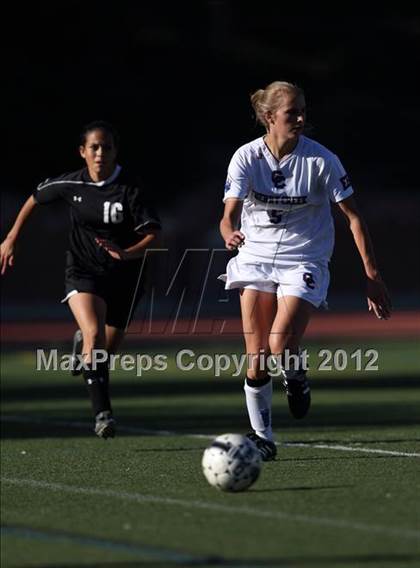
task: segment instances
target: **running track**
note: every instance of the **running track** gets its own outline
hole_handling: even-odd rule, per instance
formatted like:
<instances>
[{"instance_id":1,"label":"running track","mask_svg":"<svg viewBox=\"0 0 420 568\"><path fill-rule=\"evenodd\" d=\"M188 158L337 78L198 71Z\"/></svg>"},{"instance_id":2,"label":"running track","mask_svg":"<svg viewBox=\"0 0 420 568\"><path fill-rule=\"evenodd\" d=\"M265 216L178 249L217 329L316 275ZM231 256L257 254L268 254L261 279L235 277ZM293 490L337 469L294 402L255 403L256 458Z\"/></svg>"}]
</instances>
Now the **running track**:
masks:
<instances>
[{"instance_id":1,"label":"running track","mask_svg":"<svg viewBox=\"0 0 420 568\"><path fill-rule=\"evenodd\" d=\"M400 311L393 314L391 319L386 321L378 320L370 313L351 313L315 314L304 337L315 339L327 337L354 338L366 337L373 338L403 338L420 339L420 311ZM178 321L174 327L173 322L155 321L150 329L146 323L136 320L130 325L126 341L150 340L181 340L186 338L193 339L222 340L237 339L241 337L241 323L239 319L220 320L201 319L197 322L184 320ZM1 327L2 344L30 343L42 341L65 342L69 341L77 327L71 322L55 322L29 321L27 322L4 322Z\"/></svg>"}]
</instances>

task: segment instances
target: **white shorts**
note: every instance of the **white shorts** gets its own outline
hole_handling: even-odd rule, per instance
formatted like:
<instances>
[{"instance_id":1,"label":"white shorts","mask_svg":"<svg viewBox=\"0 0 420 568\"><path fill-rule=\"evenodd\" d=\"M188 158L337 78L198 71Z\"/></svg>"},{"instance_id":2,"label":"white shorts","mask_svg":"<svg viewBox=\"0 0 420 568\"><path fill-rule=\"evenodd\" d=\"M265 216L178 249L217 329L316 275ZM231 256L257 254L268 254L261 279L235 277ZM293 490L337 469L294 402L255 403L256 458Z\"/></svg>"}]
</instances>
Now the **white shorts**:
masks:
<instances>
[{"instance_id":1,"label":"white shorts","mask_svg":"<svg viewBox=\"0 0 420 568\"><path fill-rule=\"evenodd\" d=\"M329 283L329 273L328 266L324 263L303 262L298 264L283 265L273 265L272 263L241 261L239 255L229 261L225 273L218 278L224 281L226 290L238 288L251 289L275 294L279 297L292 296L302 298L317 307L321 305L327 307L326 300Z\"/></svg>"}]
</instances>

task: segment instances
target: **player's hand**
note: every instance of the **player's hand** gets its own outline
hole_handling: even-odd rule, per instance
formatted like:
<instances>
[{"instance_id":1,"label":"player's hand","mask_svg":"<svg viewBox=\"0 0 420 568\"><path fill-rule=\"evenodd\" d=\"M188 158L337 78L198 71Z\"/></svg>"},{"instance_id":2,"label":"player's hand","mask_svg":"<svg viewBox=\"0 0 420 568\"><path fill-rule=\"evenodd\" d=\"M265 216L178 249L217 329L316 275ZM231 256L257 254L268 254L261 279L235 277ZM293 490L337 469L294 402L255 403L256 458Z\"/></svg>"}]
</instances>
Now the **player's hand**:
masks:
<instances>
[{"instance_id":1,"label":"player's hand","mask_svg":"<svg viewBox=\"0 0 420 568\"><path fill-rule=\"evenodd\" d=\"M12 238L7 238L0 244L0 257L1 275L4 275L8 266L12 267L14 263L15 247L15 242Z\"/></svg>"},{"instance_id":2,"label":"player's hand","mask_svg":"<svg viewBox=\"0 0 420 568\"><path fill-rule=\"evenodd\" d=\"M369 311L374 313L378 319L389 319L391 316L391 309L392 311L391 301L388 292L384 283L380 277L374 279L370 278L367 279L367 302Z\"/></svg>"},{"instance_id":3,"label":"player's hand","mask_svg":"<svg viewBox=\"0 0 420 568\"><path fill-rule=\"evenodd\" d=\"M245 236L241 231L237 230L236 230L230 234L225 240L225 247L229 250L235 250L243 245L245 240Z\"/></svg>"},{"instance_id":4,"label":"player's hand","mask_svg":"<svg viewBox=\"0 0 420 568\"><path fill-rule=\"evenodd\" d=\"M95 242L101 247L113 258L117 260L126 260L127 256L126 252L120 247L114 243L106 239L96 237Z\"/></svg>"}]
</instances>

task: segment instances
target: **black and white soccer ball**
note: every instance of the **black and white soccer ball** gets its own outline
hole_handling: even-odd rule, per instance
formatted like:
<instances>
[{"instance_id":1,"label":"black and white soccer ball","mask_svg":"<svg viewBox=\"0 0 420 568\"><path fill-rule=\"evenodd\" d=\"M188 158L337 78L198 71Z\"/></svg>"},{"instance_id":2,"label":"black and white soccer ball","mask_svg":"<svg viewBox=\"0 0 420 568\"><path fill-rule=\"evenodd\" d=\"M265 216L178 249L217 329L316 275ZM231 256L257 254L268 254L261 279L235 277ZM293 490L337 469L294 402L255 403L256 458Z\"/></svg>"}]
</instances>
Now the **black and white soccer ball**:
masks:
<instances>
[{"instance_id":1,"label":"black and white soccer ball","mask_svg":"<svg viewBox=\"0 0 420 568\"><path fill-rule=\"evenodd\" d=\"M261 456L254 442L249 439L244 435L228 433L218 436L205 450L202 459L202 469L205 477L211 486L215 487L223 491L236 492L248 489L258 478L260 474L262 465Z\"/></svg>"}]
</instances>

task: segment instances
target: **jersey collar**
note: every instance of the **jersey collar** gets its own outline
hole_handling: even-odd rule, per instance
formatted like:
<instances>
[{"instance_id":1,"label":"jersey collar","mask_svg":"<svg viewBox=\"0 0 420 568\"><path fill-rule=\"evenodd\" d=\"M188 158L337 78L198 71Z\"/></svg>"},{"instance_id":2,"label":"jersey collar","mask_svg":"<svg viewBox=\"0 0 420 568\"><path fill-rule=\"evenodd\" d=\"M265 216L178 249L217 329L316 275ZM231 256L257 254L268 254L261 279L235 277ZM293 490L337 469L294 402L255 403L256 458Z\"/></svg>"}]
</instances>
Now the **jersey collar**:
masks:
<instances>
[{"instance_id":1,"label":"jersey collar","mask_svg":"<svg viewBox=\"0 0 420 568\"><path fill-rule=\"evenodd\" d=\"M264 136L260 138L260 147L267 161L272 168L277 169L281 167L293 156L299 151L302 144L302 140L303 136L301 135L298 140L297 144L291 153L283 157L281 160L277 160L273 155L264 140Z\"/></svg>"},{"instance_id":2,"label":"jersey collar","mask_svg":"<svg viewBox=\"0 0 420 568\"><path fill-rule=\"evenodd\" d=\"M104 180L97 182L92 182L87 169L87 167L84 173L88 181L84 182L88 185L92 185L97 187L101 187L108 184L112 183L118 176L120 174L121 170L122 169L120 165L116 165L116 167L113 173L109 177Z\"/></svg>"}]
</instances>

